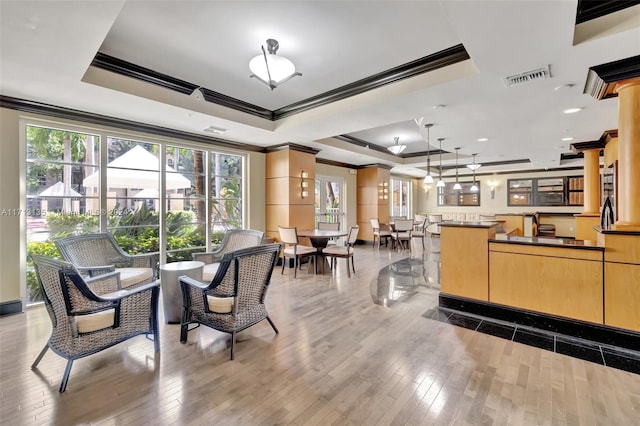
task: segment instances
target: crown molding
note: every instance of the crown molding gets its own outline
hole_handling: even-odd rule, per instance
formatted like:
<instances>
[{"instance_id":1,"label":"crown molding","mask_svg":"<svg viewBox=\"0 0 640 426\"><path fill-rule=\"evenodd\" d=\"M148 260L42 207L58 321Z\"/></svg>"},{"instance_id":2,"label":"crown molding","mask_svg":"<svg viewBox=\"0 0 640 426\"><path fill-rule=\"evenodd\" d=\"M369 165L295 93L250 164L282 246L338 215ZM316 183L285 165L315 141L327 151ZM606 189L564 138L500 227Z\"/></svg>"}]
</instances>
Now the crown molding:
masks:
<instances>
[{"instance_id":1,"label":"crown molding","mask_svg":"<svg viewBox=\"0 0 640 426\"><path fill-rule=\"evenodd\" d=\"M203 87L103 53L98 52L92 61L91 66L112 72L185 94L190 94L199 87L203 93L204 100L262 118L274 121L325 105L393 83L467 60L471 57L461 43L438 52L381 72L346 85L328 91L291 104L273 111L248 102L243 101Z\"/></svg>"},{"instance_id":2,"label":"crown molding","mask_svg":"<svg viewBox=\"0 0 640 426\"><path fill-rule=\"evenodd\" d=\"M606 99L618 96L615 90L616 83L620 81L640 77L640 55L591 67L589 69L583 93L589 95L598 100Z\"/></svg>"},{"instance_id":3,"label":"crown molding","mask_svg":"<svg viewBox=\"0 0 640 426\"><path fill-rule=\"evenodd\" d=\"M277 152L281 151L290 150L316 155L320 152L320 150L292 143L286 143L284 144L275 145L264 148L266 153Z\"/></svg>"},{"instance_id":4,"label":"crown molding","mask_svg":"<svg viewBox=\"0 0 640 426\"><path fill-rule=\"evenodd\" d=\"M624 9L630 7L640 4L640 1L636 0L600 0L596 1L592 0L578 0L576 14L576 19L575 24L577 25L581 23L601 17Z\"/></svg>"},{"instance_id":5,"label":"crown molding","mask_svg":"<svg viewBox=\"0 0 640 426\"><path fill-rule=\"evenodd\" d=\"M92 113L82 111L38 102L0 95L0 107L30 113L60 118L139 132L147 133L155 135L204 143L209 145L235 149L253 152L265 152L264 148L252 145L197 134L139 122Z\"/></svg>"}]
</instances>

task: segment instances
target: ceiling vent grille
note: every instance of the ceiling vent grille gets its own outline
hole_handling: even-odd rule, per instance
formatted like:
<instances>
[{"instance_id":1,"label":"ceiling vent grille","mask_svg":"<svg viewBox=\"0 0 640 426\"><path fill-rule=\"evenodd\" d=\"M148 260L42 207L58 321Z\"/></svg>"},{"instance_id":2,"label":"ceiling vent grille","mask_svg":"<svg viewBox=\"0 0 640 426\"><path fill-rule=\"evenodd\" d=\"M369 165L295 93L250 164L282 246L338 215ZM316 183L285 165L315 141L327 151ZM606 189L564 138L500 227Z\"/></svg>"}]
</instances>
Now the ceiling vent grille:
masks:
<instances>
[{"instance_id":1,"label":"ceiling vent grille","mask_svg":"<svg viewBox=\"0 0 640 426\"><path fill-rule=\"evenodd\" d=\"M504 80L507 87L511 87L539 80L544 80L550 78L550 74L549 65L545 66L545 67L510 76L505 77Z\"/></svg>"}]
</instances>

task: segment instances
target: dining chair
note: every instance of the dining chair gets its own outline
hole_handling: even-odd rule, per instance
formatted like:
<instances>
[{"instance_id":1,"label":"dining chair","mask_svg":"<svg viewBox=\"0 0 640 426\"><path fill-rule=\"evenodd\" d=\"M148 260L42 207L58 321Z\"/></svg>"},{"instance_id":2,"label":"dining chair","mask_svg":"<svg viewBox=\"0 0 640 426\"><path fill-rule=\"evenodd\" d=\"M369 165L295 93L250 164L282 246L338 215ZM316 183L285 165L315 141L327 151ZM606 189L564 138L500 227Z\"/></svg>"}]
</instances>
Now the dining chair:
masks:
<instances>
[{"instance_id":1,"label":"dining chair","mask_svg":"<svg viewBox=\"0 0 640 426\"><path fill-rule=\"evenodd\" d=\"M495 221L496 219L495 215L486 215L480 214L478 220L482 222L483 221Z\"/></svg>"},{"instance_id":2,"label":"dining chair","mask_svg":"<svg viewBox=\"0 0 640 426\"><path fill-rule=\"evenodd\" d=\"M443 222L443 218L442 214L429 214L428 216L428 220L429 224L437 223L441 223Z\"/></svg>"},{"instance_id":3,"label":"dining chair","mask_svg":"<svg viewBox=\"0 0 640 426\"><path fill-rule=\"evenodd\" d=\"M351 226L345 246L340 246L336 245L327 247L322 250L323 256L331 257L331 270L335 269L335 258L345 258L346 262L348 277L351 276L349 265L349 259L351 259L351 267L355 274L354 255L354 245L356 241L359 230L359 225Z\"/></svg>"},{"instance_id":4,"label":"dining chair","mask_svg":"<svg viewBox=\"0 0 640 426\"><path fill-rule=\"evenodd\" d=\"M298 236L296 227L285 227L279 226L279 231L280 239L284 246L282 251L283 257L283 262L281 274L283 275L287 257L294 260L294 279L296 276L296 272L303 258L309 258L309 268L312 259L314 263L314 269L315 271L316 254L318 253L317 248L299 244Z\"/></svg>"},{"instance_id":5,"label":"dining chair","mask_svg":"<svg viewBox=\"0 0 640 426\"><path fill-rule=\"evenodd\" d=\"M427 235L426 229L428 222L428 218L425 216L417 215L416 214L416 219L420 216L421 216L422 220L420 224L414 225L415 227L411 235L412 238L420 238L422 243L423 251L425 248L425 239L426 233ZM417 219L415 223L418 223Z\"/></svg>"},{"instance_id":6,"label":"dining chair","mask_svg":"<svg viewBox=\"0 0 640 426\"><path fill-rule=\"evenodd\" d=\"M380 247L381 241L384 237L386 247L388 244L388 239L391 238L391 232L385 229L381 229L381 226L379 222L378 218L371 218L370 221L372 227L373 233L373 245L375 246L376 237L378 240L378 248Z\"/></svg>"},{"instance_id":7,"label":"dining chair","mask_svg":"<svg viewBox=\"0 0 640 426\"><path fill-rule=\"evenodd\" d=\"M33 363L30 369L35 370L49 348L67 361L59 389L60 394L65 391L74 360L97 353L138 335L153 336L155 353L160 351L159 333L157 317L160 285L156 282L122 289L119 272L106 273L93 278L83 278L73 264L44 256L32 254L36 275L44 296L45 305L52 324L51 336Z\"/></svg>"},{"instance_id":8,"label":"dining chair","mask_svg":"<svg viewBox=\"0 0 640 426\"><path fill-rule=\"evenodd\" d=\"M208 283L204 284L185 275L179 278L182 291L183 307L180 335L180 343L186 343L188 335L190 324L204 325L215 330L231 334L231 350L230 359L234 360L236 334L266 319L277 335L278 330L266 311L265 300L272 273L279 256L281 244L268 244L227 252L223 257L213 279Z\"/></svg>"},{"instance_id":9,"label":"dining chair","mask_svg":"<svg viewBox=\"0 0 640 426\"><path fill-rule=\"evenodd\" d=\"M340 222L318 222L317 230L326 230L339 231L340 229ZM328 240L327 245L333 245L337 244L337 240L332 238L333 239Z\"/></svg>"},{"instance_id":10,"label":"dining chair","mask_svg":"<svg viewBox=\"0 0 640 426\"><path fill-rule=\"evenodd\" d=\"M414 219L397 219L394 221L395 227L394 225L395 230L391 235L395 244L399 244L397 247L404 249L406 245L411 251L411 244L412 234L414 223Z\"/></svg>"}]
</instances>

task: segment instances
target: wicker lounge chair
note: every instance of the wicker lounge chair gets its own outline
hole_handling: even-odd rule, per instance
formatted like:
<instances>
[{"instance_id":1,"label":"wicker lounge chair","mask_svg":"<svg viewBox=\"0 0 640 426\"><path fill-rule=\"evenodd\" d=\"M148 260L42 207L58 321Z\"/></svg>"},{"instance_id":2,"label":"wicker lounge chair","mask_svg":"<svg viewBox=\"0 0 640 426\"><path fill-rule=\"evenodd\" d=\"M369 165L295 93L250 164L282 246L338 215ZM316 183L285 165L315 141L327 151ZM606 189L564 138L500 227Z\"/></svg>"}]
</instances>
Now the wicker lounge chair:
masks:
<instances>
[{"instance_id":1,"label":"wicker lounge chair","mask_svg":"<svg viewBox=\"0 0 640 426\"><path fill-rule=\"evenodd\" d=\"M229 359L234 360L235 341L236 333L252 326L266 319L277 334L278 331L268 314L265 305L265 298L269 283L281 248L281 244L268 244L229 252L225 254L213 279L208 285L186 276L179 277L183 296L183 308L180 338L181 343L186 343L190 324L195 323L204 325L219 331L231 334L231 355Z\"/></svg>"},{"instance_id":2,"label":"wicker lounge chair","mask_svg":"<svg viewBox=\"0 0 640 426\"><path fill-rule=\"evenodd\" d=\"M201 261L205 263L203 270L203 282L210 282L215 275L221 261L226 253L236 250L260 245L263 238L263 232L261 231L246 229L232 229L227 230L220 245L215 251L195 253L192 254L192 260Z\"/></svg>"},{"instance_id":3,"label":"wicker lounge chair","mask_svg":"<svg viewBox=\"0 0 640 426\"><path fill-rule=\"evenodd\" d=\"M31 366L34 370L49 348L68 361L66 366L59 389L60 394L65 391L72 365L74 360L96 353L140 334L153 335L155 353L160 351L157 316L159 292L159 283L153 283L127 289L121 289L118 271L85 280L71 263L32 254L38 280L44 294L45 304L53 326L50 338Z\"/></svg>"},{"instance_id":4,"label":"wicker lounge chair","mask_svg":"<svg viewBox=\"0 0 640 426\"><path fill-rule=\"evenodd\" d=\"M64 259L73 264L82 275L92 277L107 273L116 271L120 272L120 279L123 287L136 286L152 282L156 276L156 270L157 258L155 254L144 254L130 255L122 250L111 233L95 233L67 237L55 241L56 246Z\"/></svg>"}]
</instances>

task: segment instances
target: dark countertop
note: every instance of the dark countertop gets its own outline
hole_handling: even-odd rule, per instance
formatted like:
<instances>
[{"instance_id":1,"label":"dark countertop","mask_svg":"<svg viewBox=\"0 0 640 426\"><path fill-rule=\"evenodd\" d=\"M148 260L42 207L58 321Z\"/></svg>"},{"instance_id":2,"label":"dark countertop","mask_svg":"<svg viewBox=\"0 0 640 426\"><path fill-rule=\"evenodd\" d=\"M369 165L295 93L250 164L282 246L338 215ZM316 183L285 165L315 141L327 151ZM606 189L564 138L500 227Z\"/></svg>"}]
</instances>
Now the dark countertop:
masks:
<instances>
[{"instance_id":1,"label":"dark countertop","mask_svg":"<svg viewBox=\"0 0 640 426\"><path fill-rule=\"evenodd\" d=\"M607 234L629 235L631 235L640 236L640 231L624 230L619 230L621 231L610 229L604 229L598 226L594 226L593 229L595 229L598 233Z\"/></svg>"},{"instance_id":2,"label":"dark countertop","mask_svg":"<svg viewBox=\"0 0 640 426\"><path fill-rule=\"evenodd\" d=\"M501 235L497 235L495 239L489 239L489 242L512 244L529 245L552 247L583 249L604 251L604 246L599 246L596 241L588 240L579 240L555 238L528 237Z\"/></svg>"},{"instance_id":3,"label":"dark countertop","mask_svg":"<svg viewBox=\"0 0 640 426\"><path fill-rule=\"evenodd\" d=\"M451 221L447 221L439 223L440 227L457 227L480 228L489 228L499 226L502 221L481 221L483 222L477 221L473 222Z\"/></svg>"}]
</instances>

